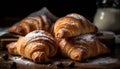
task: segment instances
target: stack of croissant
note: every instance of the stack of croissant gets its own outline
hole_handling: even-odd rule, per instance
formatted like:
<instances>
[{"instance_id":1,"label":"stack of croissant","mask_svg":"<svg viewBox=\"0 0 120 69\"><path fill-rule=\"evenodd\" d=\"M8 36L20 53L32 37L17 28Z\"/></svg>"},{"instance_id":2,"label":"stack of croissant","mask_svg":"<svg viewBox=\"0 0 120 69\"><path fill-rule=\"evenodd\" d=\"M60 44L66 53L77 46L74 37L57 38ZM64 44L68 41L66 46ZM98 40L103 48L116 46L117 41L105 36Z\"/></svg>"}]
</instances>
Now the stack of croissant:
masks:
<instances>
[{"instance_id":1,"label":"stack of croissant","mask_svg":"<svg viewBox=\"0 0 120 69\"><path fill-rule=\"evenodd\" d=\"M9 28L8 32L17 34L24 35L24 36L18 38L17 42L13 42L9 44L7 44L7 48L9 53L15 55L20 55L24 57L32 60L37 63L43 63L48 62L50 58L55 56L59 54L63 56L64 57L66 57L76 61L81 61L88 58L97 56L98 55L109 53L110 51L104 44L99 41L95 34L96 34L98 30L96 26L92 24L89 20L84 17L83 16L76 13L72 13L58 19L54 24L50 23L49 19L44 15L45 16L28 17L22 20L16 25L12 27Z\"/></svg>"}]
</instances>

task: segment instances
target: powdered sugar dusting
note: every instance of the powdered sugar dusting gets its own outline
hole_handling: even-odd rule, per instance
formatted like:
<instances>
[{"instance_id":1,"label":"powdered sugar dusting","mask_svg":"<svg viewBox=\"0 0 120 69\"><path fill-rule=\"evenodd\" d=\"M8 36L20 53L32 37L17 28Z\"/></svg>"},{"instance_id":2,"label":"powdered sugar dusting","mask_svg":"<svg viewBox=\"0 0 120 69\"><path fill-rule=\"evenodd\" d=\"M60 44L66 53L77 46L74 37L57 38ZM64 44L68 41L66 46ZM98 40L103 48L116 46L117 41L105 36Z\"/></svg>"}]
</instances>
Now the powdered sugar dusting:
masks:
<instances>
[{"instance_id":1,"label":"powdered sugar dusting","mask_svg":"<svg viewBox=\"0 0 120 69\"><path fill-rule=\"evenodd\" d=\"M80 18L81 20L81 16L79 14L73 13L72 14L68 14L67 17L72 17L79 20Z\"/></svg>"},{"instance_id":2,"label":"powdered sugar dusting","mask_svg":"<svg viewBox=\"0 0 120 69\"><path fill-rule=\"evenodd\" d=\"M44 33L46 32L42 30L35 30L37 31L33 31L26 35L25 37L27 38L40 36L48 36Z\"/></svg>"},{"instance_id":3,"label":"powdered sugar dusting","mask_svg":"<svg viewBox=\"0 0 120 69\"><path fill-rule=\"evenodd\" d=\"M104 58L98 58L89 62L89 63L98 64L106 64L115 63L119 61L120 60L116 58L106 57Z\"/></svg>"},{"instance_id":4,"label":"powdered sugar dusting","mask_svg":"<svg viewBox=\"0 0 120 69\"><path fill-rule=\"evenodd\" d=\"M37 30L33 31L29 33L25 36L24 43L22 44L25 44L29 41L34 40L34 37L36 41L37 37L44 37L45 40L49 40L50 39L54 40L54 38L52 37L53 36L43 30Z\"/></svg>"},{"instance_id":5,"label":"powdered sugar dusting","mask_svg":"<svg viewBox=\"0 0 120 69\"><path fill-rule=\"evenodd\" d=\"M11 59L11 60L15 62L20 64L24 64L29 66L35 63L32 63L34 62L21 58L16 56L16 57L9 58Z\"/></svg>"},{"instance_id":6,"label":"powdered sugar dusting","mask_svg":"<svg viewBox=\"0 0 120 69\"><path fill-rule=\"evenodd\" d=\"M43 37L40 37L42 38L36 38L31 40L33 41L38 40L43 39L41 40L45 40L52 41L50 39L46 37L47 38Z\"/></svg>"},{"instance_id":7,"label":"powdered sugar dusting","mask_svg":"<svg viewBox=\"0 0 120 69\"><path fill-rule=\"evenodd\" d=\"M33 31L26 35L25 38L29 39L32 38L32 39L40 36L45 37L52 39L53 39L51 35L43 30L36 30L34 31Z\"/></svg>"},{"instance_id":8,"label":"powdered sugar dusting","mask_svg":"<svg viewBox=\"0 0 120 69\"><path fill-rule=\"evenodd\" d=\"M92 42L94 41L93 37L95 36L93 35L88 34L81 36L81 39Z\"/></svg>"},{"instance_id":9,"label":"powdered sugar dusting","mask_svg":"<svg viewBox=\"0 0 120 69\"><path fill-rule=\"evenodd\" d=\"M77 43L81 43L82 41L82 43L89 42L94 42L96 40L94 38L95 36L91 34L84 34L86 35L81 35L74 38L73 41L74 39Z\"/></svg>"}]
</instances>

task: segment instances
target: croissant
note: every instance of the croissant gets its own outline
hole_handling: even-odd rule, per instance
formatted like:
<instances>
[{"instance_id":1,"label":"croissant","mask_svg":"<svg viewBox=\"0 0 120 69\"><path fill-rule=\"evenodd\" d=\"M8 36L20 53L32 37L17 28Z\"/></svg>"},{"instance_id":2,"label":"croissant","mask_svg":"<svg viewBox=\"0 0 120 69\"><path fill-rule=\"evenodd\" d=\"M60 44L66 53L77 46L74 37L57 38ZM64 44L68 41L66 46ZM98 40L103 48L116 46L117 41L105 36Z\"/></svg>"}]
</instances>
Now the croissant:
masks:
<instances>
[{"instance_id":1,"label":"croissant","mask_svg":"<svg viewBox=\"0 0 120 69\"><path fill-rule=\"evenodd\" d=\"M49 19L48 20L47 16L44 15L33 17L27 17L22 20L19 22L17 22L19 23L9 28L8 31L9 32L22 35L25 35L34 30L44 30L49 32L49 29L51 25L50 23L51 23Z\"/></svg>"},{"instance_id":2,"label":"croissant","mask_svg":"<svg viewBox=\"0 0 120 69\"><path fill-rule=\"evenodd\" d=\"M65 38L61 39L58 41L59 45L58 45L60 50L58 51L60 52L62 56L67 57L73 59L71 60L81 61L88 58L97 56L102 54L106 54L110 52L110 50L105 46L107 45L105 45L99 41L97 37L95 35L89 34L85 34L87 35L76 36L73 38L68 38L70 39Z\"/></svg>"},{"instance_id":3,"label":"croissant","mask_svg":"<svg viewBox=\"0 0 120 69\"><path fill-rule=\"evenodd\" d=\"M94 25L87 19L81 15L74 13L70 13L72 14L69 14L64 17L59 18L55 23L54 28L54 33L56 38L63 38L75 36L82 34L91 33L96 33L97 31L97 27Z\"/></svg>"},{"instance_id":4,"label":"croissant","mask_svg":"<svg viewBox=\"0 0 120 69\"><path fill-rule=\"evenodd\" d=\"M16 54L14 55L18 54L24 57L32 60L37 63L44 63L49 61L49 58L55 56L57 52L57 48L55 40L52 35L45 31L41 30L37 30L33 31L29 33L24 37L20 37L16 43L16 46L13 47L17 47L13 49L16 49L17 53L11 49L12 46L10 45L14 45L15 42L7 45L8 51L10 54Z\"/></svg>"}]
</instances>

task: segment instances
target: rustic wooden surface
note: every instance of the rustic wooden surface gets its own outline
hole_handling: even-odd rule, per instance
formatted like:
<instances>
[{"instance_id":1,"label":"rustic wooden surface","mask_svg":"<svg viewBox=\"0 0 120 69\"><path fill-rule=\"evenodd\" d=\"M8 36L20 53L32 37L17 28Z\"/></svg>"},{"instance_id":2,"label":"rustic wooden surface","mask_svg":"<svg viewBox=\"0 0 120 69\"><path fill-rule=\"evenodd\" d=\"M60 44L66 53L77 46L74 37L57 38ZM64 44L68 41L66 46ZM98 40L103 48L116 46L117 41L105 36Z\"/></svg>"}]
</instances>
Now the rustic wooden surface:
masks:
<instances>
[{"instance_id":1,"label":"rustic wooden surface","mask_svg":"<svg viewBox=\"0 0 120 69\"><path fill-rule=\"evenodd\" d=\"M105 56L106 55L102 56L99 56L95 58L91 58L86 60L87 61L79 62L73 61L69 59L63 59L57 58L51 59L51 62L44 64L37 64L33 62L30 60L23 58L19 56L16 56L8 55L8 59L6 59L4 54L8 54L7 51L1 51L0 54L0 69L38 69L42 68L46 69L50 68L48 69L62 69L60 68L65 69L69 69L69 68L73 69L71 68L78 69L91 68L95 68L99 69L97 68L107 69L120 68L120 62L119 57L115 56L111 55L113 56L109 55Z\"/></svg>"},{"instance_id":2,"label":"rustic wooden surface","mask_svg":"<svg viewBox=\"0 0 120 69\"><path fill-rule=\"evenodd\" d=\"M97 56L97 57L86 59L85 61L79 62L74 61L69 59L62 59L58 57L56 57L52 59L51 58L51 62L44 64L37 64L33 62L30 60L23 58L19 56L17 56L9 55L6 49L2 50L0 50L0 69L49 69L47 68L52 69L87 69L92 68L90 69L96 68L96 69L100 68L105 69L114 69L118 68L116 69L120 68L120 52L119 54L120 50L120 41L119 36L117 37L115 37L115 39L108 37L110 38L106 38L106 34L104 39L104 37L98 37L102 40L100 41L105 41L103 42L108 43L106 44L111 46L109 46L111 49L112 50L114 51L110 53L111 54ZM115 43L113 41L114 39ZM113 47L113 50L112 48L110 47Z\"/></svg>"}]
</instances>

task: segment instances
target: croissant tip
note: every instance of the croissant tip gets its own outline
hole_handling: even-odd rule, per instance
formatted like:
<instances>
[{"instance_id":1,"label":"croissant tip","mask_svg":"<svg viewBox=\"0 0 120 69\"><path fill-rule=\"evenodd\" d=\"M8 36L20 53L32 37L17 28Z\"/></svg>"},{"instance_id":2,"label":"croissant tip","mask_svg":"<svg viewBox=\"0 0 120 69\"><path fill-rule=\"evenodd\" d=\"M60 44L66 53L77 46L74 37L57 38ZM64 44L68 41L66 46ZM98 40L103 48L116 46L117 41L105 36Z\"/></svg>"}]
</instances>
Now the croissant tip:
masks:
<instances>
[{"instance_id":1,"label":"croissant tip","mask_svg":"<svg viewBox=\"0 0 120 69\"><path fill-rule=\"evenodd\" d=\"M60 30L61 31L58 31L57 35L56 33L56 38L62 38L64 34L64 32Z\"/></svg>"},{"instance_id":2,"label":"croissant tip","mask_svg":"<svg viewBox=\"0 0 120 69\"><path fill-rule=\"evenodd\" d=\"M8 44L7 43L6 47L9 53L14 55L18 55L18 54L16 50L16 43L18 42L12 42Z\"/></svg>"},{"instance_id":3,"label":"croissant tip","mask_svg":"<svg viewBox=\"0 0 120 69\"><path fill-rule=\"evenodd\" d=\"M75 54L71 55L71 59L78 61L81 61L83 56L81 55L83 54L76 52L78 53L73 53Z\"/></svg>"},{"instance_id":4,"label":"croissant tip","mask_svg":"<svg viewBox=\"0 0 120 69\"><path fill-rule=\"evenodd\" d=\"M68 37L68 33L69 34L67 30L68 29L62 29L58 31L55 36L58 38Z\"/></svg>"},{"instance_id":5,"label":"croissant tip","mask_svg":"<svg viewBox=\"0 0 120 69\"><path fill-rule=\"evenodd\" d=\"M74 58L77 59L81 57L79 55L75 55Z\"/></svg>"},{"instance_id":6,"label":"croissant tip","mask_svg":"<svg viewBox=\"0 0 120 69\"><path fill-rule=\"evenodd\" d=\"M32 55L33 57L33 61L36 63L44 63L49 61L49 60L44 52L38 52L40 51L36 52Z\"/></svg>"},{"instance_id":7,"label":"croissant tip","mask_svg":"<svg viewBox=\"0 0 120 69\"><path fill-rule=\"evenodd\" d=\"M8 31L9 32L14 32L16 30L17 26L13 26L9 28Z\"/></svg>"}]
</instances>

